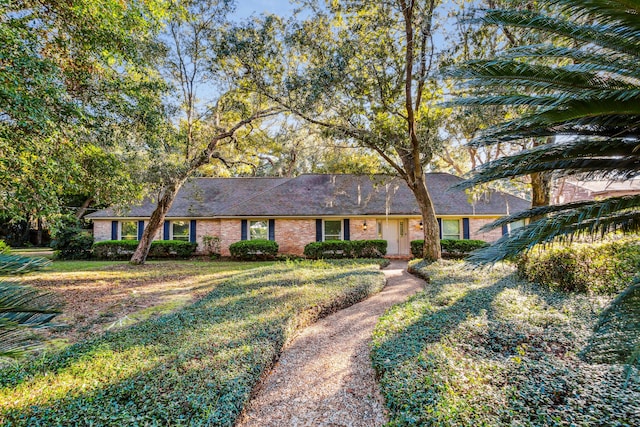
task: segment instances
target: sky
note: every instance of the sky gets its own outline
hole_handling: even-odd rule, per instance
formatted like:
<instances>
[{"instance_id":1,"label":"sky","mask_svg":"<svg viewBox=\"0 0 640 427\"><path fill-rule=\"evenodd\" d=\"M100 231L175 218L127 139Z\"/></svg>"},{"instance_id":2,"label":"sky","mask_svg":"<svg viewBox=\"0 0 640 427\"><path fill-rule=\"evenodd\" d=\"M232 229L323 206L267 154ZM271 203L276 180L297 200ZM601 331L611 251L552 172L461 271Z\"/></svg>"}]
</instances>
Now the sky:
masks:
<instances>
[{"instance_id":1,"label":"sky","mask_svg":"<svg viewBox=\"0 0 640 427\"><path fill-rule=\"evenodd\" d=\"M236 14L237 19L245 19L253 14L258 15L264 12L273 13L282 16L290 16L295 6L291 4L288 0L238 0L235 16Z\"/></svg>"}]
</instances>

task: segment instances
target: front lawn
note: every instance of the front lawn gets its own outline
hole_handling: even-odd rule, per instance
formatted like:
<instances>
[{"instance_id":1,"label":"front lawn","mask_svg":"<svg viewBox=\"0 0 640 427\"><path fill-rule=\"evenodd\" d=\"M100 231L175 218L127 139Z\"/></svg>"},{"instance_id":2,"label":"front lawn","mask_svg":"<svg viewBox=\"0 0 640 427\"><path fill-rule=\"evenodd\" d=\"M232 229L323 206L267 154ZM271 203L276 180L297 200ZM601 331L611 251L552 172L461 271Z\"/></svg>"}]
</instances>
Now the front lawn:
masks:
<instances>
[{"instance_id":1,"label":"front lawn","mask_svg":"<svg viewBox=\"0 0 640 427\"><path fill-rule=\"evenodd\" d=\"M45 270L22 277L22 283L52 294L53 300L62 308L62 314L55 319L56 323L63 323L63 327L47 330L45 334L49 344L59 347L92 337L107 330L115 330L151 317L169 313L187 305L204 296L223 280L243 271L272 263L211 262L195 261L153 261L141 266L133 266L125 261L55 261Z\"/></svg>"},{"instance_id":2,"label":"front lawn","mask_svg":"<svg viewBox=\"0 0 640 427\"><path fill-rule=\"evenodd\" d=\"M383 288L384 277L377 264L370 262L345 262L338 264L320 261L279 263L234 272L217 281L203 298L172 313L151 318L67 347L62 350L0 370L0 424L32 426L75 425L173 425L232 425L249 397L252 389L266 369L270 367L286 342L296 330L331 312L360 300ZM104 268L113 273L112 280L119 280L119 274L135 276L146 271L122 265ZM205 278L196 278L192 286L208 286L207 263L195 263L195 268L202 268ZM166 263L145 266L161 275L169 270Z\"/></svg>"},{"instance_id":3,"label":"front lawn","mask_svg":"<svg viewBox=\"0 0 640 427\"><path fill-rule=\"evenodd\" d=\"M463 262L448 261L429 265L417 264L418 271L431 279L426 289L406 303L396 306L381 318L375 330L372 357L388 407L391 426L426 425L451 426L585 426L589 425L640 426L640 382L637 369L618 365L603 365L584 362L579 355L586 345L598 315L610 298L556 292L520 281L511 267L499 266L491 270L475 270Z\"/></svg>"}]
</instances>

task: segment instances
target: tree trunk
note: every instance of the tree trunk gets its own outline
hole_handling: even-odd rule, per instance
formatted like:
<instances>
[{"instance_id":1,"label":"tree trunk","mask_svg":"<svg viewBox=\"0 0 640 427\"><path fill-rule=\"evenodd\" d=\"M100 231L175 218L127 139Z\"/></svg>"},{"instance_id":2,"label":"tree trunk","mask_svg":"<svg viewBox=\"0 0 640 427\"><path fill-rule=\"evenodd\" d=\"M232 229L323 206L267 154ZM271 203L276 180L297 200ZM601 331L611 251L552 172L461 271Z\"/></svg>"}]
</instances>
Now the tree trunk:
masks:
<instances>
[{"instance_id":1,"label":"tree trunk","mask_svg":"<svg viewBox=\"0 0 640 427\"><path fill-rule=\"evenodd\" d=\"M534 173L530 174L532 193L532 208L549 205L551 200L551 180L552 176L550 172L542 172L538 173ZM554 143L555 137L550 137L546 139L545 144ZM531 217L531 221L535 221L541 218L539 217L541 216ZM536 142L534 142L534 146L541 145Z\"/></svg>"},{"instance_id":2,"label":"tree trunk","mask_svg":"<svg viewBox=\"0 0 640 427\"><path fill-rule=\"evenodd\" d=\"M159 200L156 208L153 212L147 225L144 230L140 241L136 250L130 259L130 263L136 265L144 264L148 255L153 238L163 225L166 215L171 207L174 200L177 194L186 180L186 177L168 185L163 191L163 195Z\"/></svg>"},{"instance_id":3,"label":"tree trunk","mask_svg":"<svg viewBox=\"0 0 640 427\"><path fill-rule=\"evenodd\" d=\"M414 183L408 183L417 201L421 211L424 237L423 254L423 258L430 261L435 261L441 259L440 231L432 201L426 186L424 175L420 178L417 178Z\"/></svg>"},{"instance_id":4,"label":"tree trunk","mask_svg":"<svg viewBox=\"0 0 640 427\"><path fill-rule=\"evenodd\" d=\"M43 242L43 225L42 218L38 216L37 221L37 227L36 242L36 246L41 247Z\"/></svg>"},{"instance_id":5,"label":"tree trunk","mask_svg":"<svg viewBox=\"0 0 640 427\"><path fill-rule=\"evenodd\" d=\"M75 216L77 219L81 219L85 214L88 208L91 204L93 201L93 197L89 196L83 203L75 212Z\"/></svg>"}]
</instances>

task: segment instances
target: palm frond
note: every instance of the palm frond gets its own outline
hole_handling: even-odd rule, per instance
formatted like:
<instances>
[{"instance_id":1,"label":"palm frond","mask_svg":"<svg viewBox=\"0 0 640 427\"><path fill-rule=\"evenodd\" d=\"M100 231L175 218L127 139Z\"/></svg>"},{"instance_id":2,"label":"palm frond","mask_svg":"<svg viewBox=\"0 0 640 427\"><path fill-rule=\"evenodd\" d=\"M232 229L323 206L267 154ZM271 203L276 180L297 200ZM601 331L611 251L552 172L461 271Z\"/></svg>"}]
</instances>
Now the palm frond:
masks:
<instances>
[{"instance_id":1,"label":"palm frond","mask_svg":"<svg viewBox=\"0 0 640 427\"><path fill-rule=\"evenodd\" d=\"M521 115L485 130L470 144L478 147L551 136L565 135L571 137L561 142L546 144L489 163L477 169L459 188L468 188L477 184L539 172L552 172L555 177L577 175L582 179L599 178L624 180L640 176L640 21L640 3L636 0L547 0L548 13L517 10L490 10L482 12L478 19L485 24L518 27L544 35L551 35L550 42L513 48L490 60L470 62L448 74L464 81L465 86L476 91L476 96L455 100L451 104L469 107L492 105L517 108ZM536 208L500 219L488 227L499 227L518 220L537 218L533 222L501 238L493 245L474 254L470 260L479 263L493 262L525 252L538 244L546 244L583 234L598 235L611 231L637 232L640 227L640 195L602 200Z\"/></svg>"},{"instance_id":2,"label":"palm frond","mask_svg":"<svg viewBox=\"0 0 640 427\"><path fill-rule=\"evenodd\" d=\"M626 363L636 365L640 365L637 355L640 344L640 336L638 332L638 324L640 324L640 277L636 277L631 285L616 298L600 315L598 323L595 327L595 331L582 355L588 360L597 363Z\"/></svg>"},{"instance_id":3,"label":"palm frond","mask_svg":"<svg viewBox=\"0 0 640 427\"><path fill-rule=\"evenodd\" d=\"M614 139L606 141L582 138L581 139L542 145L508 156L503 157L478 167L468 179L456 185L455 188L466 189L482 183L490 182L497 179L511 178L537 172L562 170L563 175L594 172L607 172L618 171L617 176L635 175L640 165L639 142L625 139Z\"/></svg>"},{"instance_id":4,"label":"palm frond","mask_svg":"<svg viewBox=\"0 0 640 427\"><path fill-rule=\"evenodd\" d=\"M589 218L594 218L606 216L615 212L636 209L640 209L640 195L630 195L626 196L613 197L602 200L594 201L585 201L573 202L557 205L540 206L506 216L482 227L479 231L488 231L518 221L545 216L549 217L556 214L574 214L577 221L583 221Z\"/></svg>"},{"instance_id":5,"label":"palm frond","mask_svg":"<svg viewBox=\"0 0 640 427\"><path fill-rule=\"evenodd\" d=\"M49 265L50 265L51 261L44 258L36 257L27 257L19 255L0 254L0 274L17 274L26 273L44 268Z\"/></svg>"},{"instance_id":6,"label":"palm frond","mask_svg":"<svg viewBox=\"0 0 640 427\"><path fill-rule=\"evenodd\" d=\"M582 235L598 235L602 236L610 232L619 231L626 233L636 233L640 231L640 209L632 209L627 211L617 212L594 218L585 217L583 212L562 212L536 221L518 229L511 233L504 236L490 246L476 251L468 258L469 262L480 265L494 263L505 259L509 259L527 252L537 245L556 243ZM581 216L586 219L580 220Z\"/></svg>"},{"instance_id":7,"label":"palm frond","mask_svg":"<svg viewBox=\"0 0 640 427\"><path fill-rule=\"evenodd\" d=\"M640 4L633 0L583 0L578 3L571 0L554 0L551 2L559 5L566 15L578 19L594 20L601 25L610 25L614 30L621 28L620 33L630 35L633 37L640 37L640 23L637 18L640 13Z\"/></svg>"},{"instance_id":8,"label":"palm frond","mask_svg":"<svg viewBox=\"0 0 640 427\"><path fill-rule=\"evenodd\" d=\"M570 21L559 15L551 17L540 13L527 11L505 10L487 10L479 19L486 24L525 28L559 36L578 42L581 46L592 45L640 58L640 44L636 28L621 25L620 27L610 24L581 25ZM579 3L573 0L574 7ZM620 31L625 29L629 31Z\"/></svg>"},{"instance_id":9,"label":"palm frond","mask_svg":"<svg viewBox=\"0 0 640 427\"><path fill-rule=\"evenodd\" d=\"M36 289L16 284L5 279L0 281L0 358L13 358L21 356L25 352L40 347L35 341L26 337L25 334L29 329L49 326L50 322L60 311L50 305L48 294L41 292ZM2 255L0 257L0 273L9 274L20 274L43 268L49 264L48 260L41 258L33 258L16 255Z\"/></svg>"},{"instance_id":10,"label":"palm frond","mask_svg":"<svg viewBox=\"0 0 640 427\"><path fill-rule=\"evenodd\" d=\"M503 60L528 59L548 61L549 59L556 60L562 59L570 62L566 67L570 70L576 72L600 73L605 72L620 76L636 78L640 78L640 72L637 68L637 63L629 60L627 56L619 54L613 52L605 56L600 53L588 51L577 48L565 46L559 46L547 44L538 44L535 45L516 47L509 50L499 57Z\"/></svg>"}]
</instances>

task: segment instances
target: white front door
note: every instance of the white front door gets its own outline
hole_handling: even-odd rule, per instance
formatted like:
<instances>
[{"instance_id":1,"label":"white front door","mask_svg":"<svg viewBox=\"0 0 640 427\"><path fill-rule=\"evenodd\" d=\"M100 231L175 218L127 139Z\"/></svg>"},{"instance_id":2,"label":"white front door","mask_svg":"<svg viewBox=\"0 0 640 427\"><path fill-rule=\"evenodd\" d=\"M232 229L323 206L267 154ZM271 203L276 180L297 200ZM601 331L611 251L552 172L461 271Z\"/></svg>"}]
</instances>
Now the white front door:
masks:
<instances>
[{"instance_id":1,"label":"white front door","mask_svg":"<svg viewBox=\"0 0 640 427\"><path fill-rule=\"evenodd\" d=\"M387 255L409 255L408 230L407 228L408 222L407 220L387 219L378 220L378 228L382 239L387 241Z\"/></svg>"}]
</instances>

